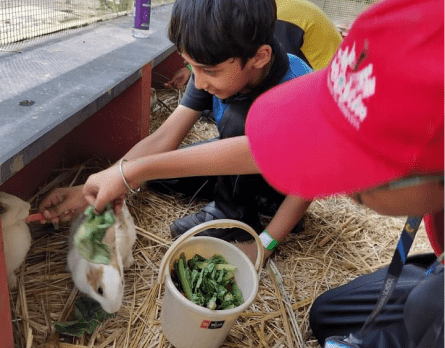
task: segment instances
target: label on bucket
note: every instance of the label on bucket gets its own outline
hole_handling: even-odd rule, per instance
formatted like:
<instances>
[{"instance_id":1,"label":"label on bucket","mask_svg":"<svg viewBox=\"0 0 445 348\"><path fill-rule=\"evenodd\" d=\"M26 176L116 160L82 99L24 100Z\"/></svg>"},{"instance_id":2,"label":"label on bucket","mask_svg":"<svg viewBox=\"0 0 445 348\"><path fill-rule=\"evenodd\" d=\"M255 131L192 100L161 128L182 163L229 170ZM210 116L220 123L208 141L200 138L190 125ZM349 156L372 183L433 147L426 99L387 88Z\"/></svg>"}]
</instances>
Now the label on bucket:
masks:
<instances>
[{"instance_id":1,"label":"label on bucket","mask_svg":"<svg viewBox=\"0 0 445 348\"><path fill-rule=\"evenodd\" d=\"M218 329L224 326L225 321L215 321L203 320L200 326L201 328L208 329Z\"/></svg>"}]
</instances>

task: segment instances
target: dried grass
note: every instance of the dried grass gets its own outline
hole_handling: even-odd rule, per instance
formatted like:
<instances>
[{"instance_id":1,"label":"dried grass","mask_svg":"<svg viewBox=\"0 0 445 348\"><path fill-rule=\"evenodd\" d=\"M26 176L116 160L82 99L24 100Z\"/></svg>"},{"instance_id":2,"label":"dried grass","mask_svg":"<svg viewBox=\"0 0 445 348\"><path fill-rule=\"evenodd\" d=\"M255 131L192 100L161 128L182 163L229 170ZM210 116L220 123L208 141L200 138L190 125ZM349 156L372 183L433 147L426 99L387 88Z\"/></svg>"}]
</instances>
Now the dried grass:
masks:
<instances>
[{"instance_id":1,"label":"dried grass","mask_svg":"<svg viewBox=\"0 0 445 348\"><path fill-rule=\"evenodd\" d=\"M405 218L383 217L368 209L358 206L348 199L337 197L313 202L306 214L306 227L304 232L297 235L292 234L272 257L284 279L284 286L296 315L297 321L307 347L319 347L308 326L308 315L311 303L322 292L345 283L362 274L371 272L389 263ZM159 319L163 290L155 286L160 262L171 242L168 225L178 218L198 211L203 203L196 201L190 201L178 196L169 196L145 191L135 196L128 197L128 204L137 225L138 238L134 250L136 264L125 272L126 287L123 306L116 317L109 320L100 326L95 333L79 338L60 337L59 348L92 347L161 347L166 348L171 346L160 330ZM66 320L71 312L77 294L66 268L67 240L68 226L63 223L58 231L46 226L34 224L32 228L33 242L25 262L19 272L18 289L11 293L11 303L16 347L37 348L51 337L51 322ZM265 267L261 272L259 291L256 299L247 312L242 314L232 329L222 347L298 347L290 332L288 319L277 288ZM45 195L55 188L83 183L89 174L109 166L107 161L93 159L74 168L60 168L30 201L34 209ZM156 129L171 112L163 104L173 110L177 105L180 94L176 91L159 90L157 96L163 103L158 103L152 113L151 129ZM194 142L215 136L215 126L204 122L198 122L184 143ZM422 224L411 253L431 251Z\"/></svg>"}]
</instances>

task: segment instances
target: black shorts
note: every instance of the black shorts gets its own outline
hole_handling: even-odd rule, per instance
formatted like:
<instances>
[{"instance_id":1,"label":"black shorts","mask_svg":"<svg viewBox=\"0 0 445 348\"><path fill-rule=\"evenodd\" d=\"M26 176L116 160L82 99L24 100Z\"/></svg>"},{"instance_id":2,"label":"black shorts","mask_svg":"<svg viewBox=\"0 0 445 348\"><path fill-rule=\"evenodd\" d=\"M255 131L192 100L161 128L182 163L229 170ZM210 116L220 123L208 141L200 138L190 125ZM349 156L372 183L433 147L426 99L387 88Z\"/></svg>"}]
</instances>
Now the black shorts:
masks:
<instances>
[{"instance_id":1,"label":"black shorts","mask_svg":"<svg viewBox=\"0 0 445 348\"><path fill-rule=\"evenodd\" d=\"M436 259L434 254L422 254L408 258L390 300L382 311L376 318L369 334L364 337L361 347L372 348L444 348L444 274L442 265L437 266L431 274L425 277L425 272ZM332 336L348 336L359 331L374 308L383 286L383 281L387 273L387 267L373 273L359 277L347 284L326 292L316 299L310 311L310 325L314 335L322 347L326 338Z\"/></svg>"}]
</instances>

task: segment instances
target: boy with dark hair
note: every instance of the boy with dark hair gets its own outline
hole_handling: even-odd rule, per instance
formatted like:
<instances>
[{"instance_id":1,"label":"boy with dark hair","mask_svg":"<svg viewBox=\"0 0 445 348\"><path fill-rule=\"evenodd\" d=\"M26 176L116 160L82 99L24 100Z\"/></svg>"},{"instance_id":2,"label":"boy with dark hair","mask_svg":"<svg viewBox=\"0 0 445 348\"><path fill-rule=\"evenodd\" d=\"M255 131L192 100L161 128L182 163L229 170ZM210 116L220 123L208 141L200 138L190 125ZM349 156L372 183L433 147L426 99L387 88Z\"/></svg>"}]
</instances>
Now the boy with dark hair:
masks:
<instances>
[{"instance_id":1,"label":"boy with dark hair","mask_svg":"<svg viewBox=\"0 0 445 348\"><path fill-rule=\"evenodd\" d=\"M287 53L290 53L300 58L314 70L318 70L324 68L328 63L342 41L342 37L339 31L327 16L320 8L310 1L306 0L276 0L277 10L277 21L274 33L278 40L284 47ZM178 70L169 82L164 85L167 87L174 87L179 88L185 86L190 77L191 73L190 69L185 67Z\"/></svg>"},{"instance_id":2,"label":"boy with dark hair","mask_svg":"<svg viewBox=\"0 0 445 348\"><path fill-rule=\"evenodd\" d=\"M165 122L151 135L139 142L124 156L125 160L134 160L155 154L159 156L178 147L203 110L213 108L221 140L244 134L244 124L247 113L254 100L265 91L281 83L312 71L300 58L287 54L274 36L276 17L276 5L274 0L177 0L173 7L172 15L169 27L169 37L187 63L192 65L194 73L179 106ZM204 207L199 213L176 221L170 228L173 236L178 236L197 224L215 219L228 218L240 220L250 225L259 232L261 228L256 199L257 195L269 194L278 195L259 175L239 176L217 176L213 202ZM54 220L72 216L72 211L81 211L87 204L81 195L81 186L71 189L59 189L52 193L41 203L41 210L50 210L45 213L47 218ZM301 212L296 219L295 214L283 224L277 221L272 225L272 229L285 229L287 233L295 227L301 214L305 211L309 203L295 205L293 199L284 202L284 212ZM246 233L242 234L239 230L213 230L205 233L228 240L242 240L249 237ZM236 168L238 160L234 154L234 149L227 149L226 156L233 157L232 166ZM186 165L192 167L198 165L189 161ZM123 172L122 159L119 166ZM282 201L284 196L279 197Z\"/></svg>"},{"instance_id":3,"label":"boy with dark hair","mask_svg":"<svg viewBox=\"0 0 445 348\"><path fill-rule=\"evenodd\" d=\"M240 58L242 68L244 68L248 60L256 55L259 48L263 45L272 45L273 37L276 21L276 6L274 1L231 0L210 2L206 0L196 0L194 1L177 1L174 5L168 30L169 39L175 44L177 49L181 54L185 53L195 61L208 66L215 66L229 59Z\"/></svg>"},{"instance_id":4,"label":"boy with dark hair","mask_svg":"<svg viewBox=\"0 0 445 348\"><path fill-rule=\"evenodd\" d=\"M274 36L276 17L276 6L274 1L253 2L249 0L239 1L217 1L211 6L206 0L190 3L180 2L175 4L169 29L169 38L188 62L194 61L199 64L192 64L194 72L180 105L202 112L211 106L221 139L228 138L244 134L244 124L248 109L255 98L271 87L310 71L306 64L294 56L288 56L290 69L286 62L286 54ZM272 201L281 201L284 197L274 192L260 176L218 176L216 180L213 196L215 200L203 208L202 212L176 221L170 227L173 236L177 236L200 223L219 218L233 218L247 223L255 229L260 230L256 200L258 195L275 196ZM263 50L270 47L274 50L273 58L259 71L254 71L253 80L246 83L243 71L248 72L255 60L260 61L265 58ZM240 73L233 76L233 80L220 79L222 73L213 67L230 62L229 68L237 67ZM236 236L239 241L248 235L233 231L233 237L228 237L228 232L223 230L212 234L232 239ZM194 26L186 25L201 17L207 3L206 20L200 20ZM219 88L222 82L225 90ZM206 36L201 34L211 30ZM235 9L236 15L231 13Z\"/></svg>"}]
</instances>

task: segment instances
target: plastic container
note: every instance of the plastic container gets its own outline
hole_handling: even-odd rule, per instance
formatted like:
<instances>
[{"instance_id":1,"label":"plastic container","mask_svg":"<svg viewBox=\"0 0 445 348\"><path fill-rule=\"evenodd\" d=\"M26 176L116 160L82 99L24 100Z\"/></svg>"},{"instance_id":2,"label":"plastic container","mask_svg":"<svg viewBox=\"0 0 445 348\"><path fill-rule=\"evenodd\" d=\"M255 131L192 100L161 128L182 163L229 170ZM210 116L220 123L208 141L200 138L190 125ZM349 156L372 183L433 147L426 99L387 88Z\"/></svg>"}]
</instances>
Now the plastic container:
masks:
<instances>
[{"instance_id":1,"label":"plastic container","mask_svg":"<svg viewBox=\"0 0 445 348\"><path fill-rule=\"evenodd\" d=\"M133 17L134 20L133 23L132 36L139 38L146 38L150 35L149 29L150 25L151 5L151 0L134 0Z\"/></svg>"},{"instance_id":2,"label":"plastic container","mask_svg":"<svg viewBox=\"0 0 445 348\"><path fill-rule=\"evenodd\" d=\"M161 287L165 280L165 291L161 314L161 326L164 334L171 344L178 348L217 348L222 344L239 315L249 307L257 295L259 280L258 273L262 266L264 255L262 244L256 232L250 226L235 220L223 219L203 223L189 230L172 244L162 260L158 280ZM231 264L236 265L235 280L243 295L244 303L237 307L226 310L211 310L197 305L189 300L178 291L171 278L170 271L173 267L174 261L178 259L181 253L185 253L186 259L190 259L197 253L206 258L210 257L216 254L221 254ZM251 261L242 251L232 244L223 240L211 237L192 237L196 234L211 228L232 228L234 227L243 229L253 235L258 247L257 259L254 267Z\"/></svg>"}]
</instances>

